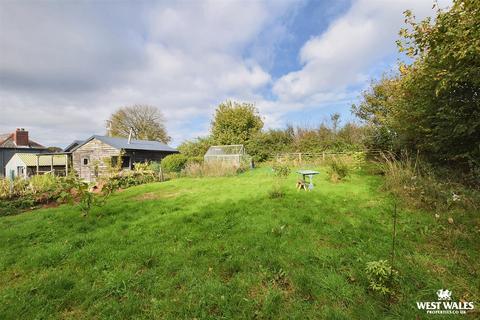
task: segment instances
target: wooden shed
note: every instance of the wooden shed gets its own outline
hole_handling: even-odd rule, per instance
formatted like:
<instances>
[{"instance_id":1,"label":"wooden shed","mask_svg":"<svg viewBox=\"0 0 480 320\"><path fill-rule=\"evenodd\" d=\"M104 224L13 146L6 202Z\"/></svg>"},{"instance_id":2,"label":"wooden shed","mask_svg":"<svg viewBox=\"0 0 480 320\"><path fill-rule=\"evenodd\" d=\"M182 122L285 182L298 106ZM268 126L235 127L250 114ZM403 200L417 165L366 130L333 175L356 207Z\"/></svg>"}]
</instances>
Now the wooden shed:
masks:
<instances>
[{"instance_id":1,"label":"wooden shed","mask_svg":"<svg viewBox=\"0 0 480 320\"><path fill-rule=\"evenodd\" d=\"M135 163L143 162L160 161L169 154L178 153L177 150L165 144L155 141L139 140L95 135L80 143L71 150L73 168L78 174L80 178L86 181L96 181L97 178L107 173L108 165L108 160L112 163L116 163L122 154L122 169L132 169Z\"/></svg>"}]
</instances>

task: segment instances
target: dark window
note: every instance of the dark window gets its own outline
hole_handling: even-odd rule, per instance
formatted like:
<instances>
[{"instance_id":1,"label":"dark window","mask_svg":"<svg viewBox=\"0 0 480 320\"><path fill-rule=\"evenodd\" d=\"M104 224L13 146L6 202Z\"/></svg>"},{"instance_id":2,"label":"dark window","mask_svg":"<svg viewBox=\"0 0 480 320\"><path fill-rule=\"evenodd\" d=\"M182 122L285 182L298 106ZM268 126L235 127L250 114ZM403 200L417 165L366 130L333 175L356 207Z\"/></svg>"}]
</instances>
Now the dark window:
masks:
<instances>
[{"instance_id":1,"label":"dark window","mask_svg":"<svg viewBox=\"0 0 480 320\"><path fill-rule=\"evenodd\" d=\"M122 159L122 168L129 168L130 166L130 157L128 156L124 156Z\"/></svg>"},{"instance_id":2,"label":"dark window","mask_svg":"<svg viewBox=\"0 0 480 320\"><path fill-rule=\"evenodd\" d=\"M83 158L83 165L88 165L89 161L89 159L87 158Z\"/></svg>"},{"instance_id":3,"label":"dark window","mask_svg":"<svg viewBox=\"0 0 480 320\"><path fill-rule=\"evenodd\" d=\"M123 156L122 159L122 168L129 168L130 166L130 157L128 156ZM118 161L118 156L112 156L112 166L115 167L117 165Z\"/></svg>"}]
</instances>

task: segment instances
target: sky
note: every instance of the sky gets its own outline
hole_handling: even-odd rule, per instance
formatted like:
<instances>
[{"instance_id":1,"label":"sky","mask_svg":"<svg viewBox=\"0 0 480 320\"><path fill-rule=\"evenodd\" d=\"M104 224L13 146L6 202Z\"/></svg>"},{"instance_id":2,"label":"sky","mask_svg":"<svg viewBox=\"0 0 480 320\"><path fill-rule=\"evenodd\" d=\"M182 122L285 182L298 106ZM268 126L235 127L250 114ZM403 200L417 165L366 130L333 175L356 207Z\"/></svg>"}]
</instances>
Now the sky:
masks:
<instances>
[{"instance_id":1,"label":"sky","mask_svg":"<svg viewBox=\"0 0 480 320\"><path fill-rule=\"evenodd\" d=\"M314 127L329 119L330 113L339 112L343 121L355 120L350 111L352 103L357 103L371 81L396 68L399 55L395 44L399 30L404 24L403 12L409 8L420 18L433 15L432 0L308 0L150 1L99 0L95 1L27 1L0 0L0 133L11 132L20 127L29 131L32 139L44 145L64 147L74 140L86 139L93 134L105 134L105 122L117 108L137 104L157 106L166 117L166 126L174 147L184 140L207 135L216 106L227 99L255 104L263 118L266 128L282 128L289 124ZM440 7L448 7L448 2L440 1Z\"/></svg>"}]
</instances>

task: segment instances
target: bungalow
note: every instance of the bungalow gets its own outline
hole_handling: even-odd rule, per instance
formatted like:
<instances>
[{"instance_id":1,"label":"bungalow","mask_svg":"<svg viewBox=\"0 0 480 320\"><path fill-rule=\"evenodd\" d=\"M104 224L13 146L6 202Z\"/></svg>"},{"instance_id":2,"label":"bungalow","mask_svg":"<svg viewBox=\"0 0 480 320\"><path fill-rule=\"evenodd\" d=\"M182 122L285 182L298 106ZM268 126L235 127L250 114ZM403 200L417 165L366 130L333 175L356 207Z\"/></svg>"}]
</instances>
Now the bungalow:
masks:
<instances>
[{"instance_id":1,"label":"bungalow","mask_svg":"<svg viewBox=\"0 0 480 320\"><path fill-rule=\"evenodd\" d=\"M5 167L6 165L15 154L20 153L44 153L49 152L47 148L36 142L29 139L29 132L22 128L17 128L15 132L12 133L0 134L0 178L5 177L7 174Z\"/></svg>"},{"instance_id":2,"label":"bungalow","mask_svg":"<svg viewBox=\"0 0 480 320\"><path fill-rule=\"evenodd\" d=\"M63 151L71 154L72 166L79 176L81 178L86 181L94 181L100 176L107 172L107 166L106 159L110 160L112 163L116 163L122 154L122 168L127 169L133 169L134 163L152 161L159 161L169 154L178 153L176 149L157 141L136 140L124 138L112 137L106 136L94 135L82 142L75 141Z\"/></svg>"},{"instance_id":3,"label":"bungalow","mask_svg":"<svg viewBox=\"0 0 480 320\"><path fill-rule=\"evenodd\" d=\"M8 162L5 168L8 178L13 179L16 177L20 177L27 178L33 175L47 173L47 172L54 173L58 175L65 175L65 169L67 165L67 157L64 155L24 153L16 153Z\"/></svg>"}]
</instances>

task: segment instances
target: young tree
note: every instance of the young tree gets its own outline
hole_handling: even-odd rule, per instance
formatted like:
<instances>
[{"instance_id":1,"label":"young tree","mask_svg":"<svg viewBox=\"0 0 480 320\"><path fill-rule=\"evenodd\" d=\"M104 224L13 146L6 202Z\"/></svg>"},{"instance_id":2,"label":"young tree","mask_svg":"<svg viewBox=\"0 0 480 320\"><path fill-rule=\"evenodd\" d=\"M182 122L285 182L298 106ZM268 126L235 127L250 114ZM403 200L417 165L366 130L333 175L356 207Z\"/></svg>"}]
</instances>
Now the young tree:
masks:
<instances>
[{"instance_id":1,"label":"young tree","mask_svg":"<svg viewBox=\"0 0 480 320\"><path fill-rule=\"evenodd\" d=\"M215 116L211 124L211 133L216 144L245 144L253 137L259 133L263 127L263 122L257 110L253 104L232 102L233 101L226 101L218 106L216 110Z\"/></svg>"},{"instance_id":2,"label":"young tree","mask_svg":"<svg viewBox=\"0 0 480 320\"><path fill-rule=\"evenodd\" d=\"M123 137L128 137L131 129L132 130L133 138L143 140L153 140L168 143L171 139L168 135L165 126L165 120L163 115L159 109L155 107L147 105L134 105L119 108L116 112L112 114L109 120L107 120L107 133L112 136Z\"/></svg>"},{"instance_id":3,"label":"young tree","mask_svg":"<svg viewBox=\"0 0 480 320\"><path fill-rule=\"evenodd\" d=\"M332 113L330 117L332 122L333 128L333 132L336 133L337 133L337 130L340 119L340 114L338 113Z\"/></svg>"}]
</instances>

